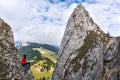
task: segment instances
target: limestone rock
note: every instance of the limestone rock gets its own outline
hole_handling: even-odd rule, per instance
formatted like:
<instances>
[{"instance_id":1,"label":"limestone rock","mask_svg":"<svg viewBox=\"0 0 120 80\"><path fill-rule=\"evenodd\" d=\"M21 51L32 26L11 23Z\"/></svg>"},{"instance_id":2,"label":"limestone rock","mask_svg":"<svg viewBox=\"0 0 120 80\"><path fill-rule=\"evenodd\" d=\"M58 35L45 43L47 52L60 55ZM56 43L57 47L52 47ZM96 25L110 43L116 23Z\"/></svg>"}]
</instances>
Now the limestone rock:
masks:
<instances>
[{"instance_id":1,"label":"limestone rock","mask_svg":"<svg viewBox=\"0 0 120 80\"><path fill-rule=\"evenodd\" d=\"M111 66L112 68L116 66L119 67L120 62L118 64L120 57L115 55L119 55L119 51L118 48L120 48L118 43L120 42L118 41L114 41L110 43L107 42L109 42L109 38L108 37L94 22L88 13L82 5L81 4L77 6L74 11L70 17L68 21L67 27L66 27L62 42L61 43L60 49L58 55L59 53L58 63L57 61L56 67L54 71L52 79L55 80L120 80L118 77L119 76L118 69L120 70L119 68L117 68L117 71L110 73L114 75L109 75L109 78L108 76L109 70ZM115 40L117 39L115 38L114 38ZM109 61L110 59L110 63ZM106 60L106 64L105 62ZM107 71L108 69L108 73ZM116 57L113 57L114 56Z\"/></svg>"},{"instance_id":2,"label":"limestone rock","mask_svg":"<svg viewBox=\"0 0 120 80\"><path fill-rule=\"evenodd\" d=\"M108 46L110 47L105 51L104 58L104 68L106 72L105 74L107 75L105 75L108 80L120 80L120 39L118 38L114 38L110 39L111 40L107 43L111 43L112 44Z\"/></svg>"},{"instance_id":3,"label":"limestone rock","mask_svg":"<svg viewBox=\"0 0 120 80\"><path fill-rule=\"evenodd\" d=\"M26 74L25 75L24 70L22 66L21 65L19 57L17 56L17 52L18 52L14 45L13 31L12 33L10 26L1 19L0 20L0 80L9 80L7 79L14 80L34 80L34 77L33 77L31 72Z\"/></svg>"},{"instance_id":4,"label":"limestone rock","mask_svg":"<svg viewBox=\"0 0 120 80\"><path fill-rule=\"evenodd\" d=\"M105 35L93 21L90 17L88 13L84 8L82 5L78 5L77 7L72 14L68 22L62 42L59 53L59 57L56 69L55 70L53 77L53 80L95 80L99 78L100 79L102 75L103 65L103 50L104 40L106 39L104 35Z\"/></svg>"}]
</instances>

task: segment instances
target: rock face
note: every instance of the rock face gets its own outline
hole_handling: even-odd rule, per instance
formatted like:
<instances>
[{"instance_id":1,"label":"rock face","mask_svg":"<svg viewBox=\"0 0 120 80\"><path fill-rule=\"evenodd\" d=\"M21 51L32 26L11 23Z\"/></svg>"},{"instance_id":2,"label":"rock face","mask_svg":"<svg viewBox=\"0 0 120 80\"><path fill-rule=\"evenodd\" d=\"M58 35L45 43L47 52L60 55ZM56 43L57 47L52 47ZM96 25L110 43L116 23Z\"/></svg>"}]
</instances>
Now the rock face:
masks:
<instances>
[{"instance_id":1,"label":"rock face","mask_svg":"<svg viewBox=\"0 0 120 80\"><path fill-rule=\"evenodd\" d=\"M114 39L110 39L111 43L109 41L108 37L94 22L82 5L81 4L77 6L68 21L68 22L64 35L60 48L59 53L59 57L52 79L55 80L120 80L118 77L120 76L119 71L120 73L120 67L119 69L120 63L120 56L117 55L119 55L119 39L115 38ZM112 70L112 69L116 69L117 70ZM111 69L111 73L110 71Z\"/></svg>"},{"instance_id":2,"label":"rock face","mask_svg":"<svg viewBox=\"0 0 120 80\"><path fill-rule=\"evenodd\" d=\"M14 47L14 43L13 34L11 30L10 26L1 19L0 20L0 80L34 80L34 78L31 73L32 72L30 72L26 74L25 75L24 70L20 63L20 59L18 58L17 53L18 52L16 48Z\"/></svg>"},{"instance_id":3,"label":"rock face","mask_svg":"<svg viewBox=\"0 0 120 80\"><path fill-rule=\"evenodd\" d=\"M106 50L104 56L104 68L106 72L105 77L109 80L120 80L120 38L113 38L109 40L108 45L109 46ZM109 45L110 44L112 45Z\"/></svg>"}]
</instances>

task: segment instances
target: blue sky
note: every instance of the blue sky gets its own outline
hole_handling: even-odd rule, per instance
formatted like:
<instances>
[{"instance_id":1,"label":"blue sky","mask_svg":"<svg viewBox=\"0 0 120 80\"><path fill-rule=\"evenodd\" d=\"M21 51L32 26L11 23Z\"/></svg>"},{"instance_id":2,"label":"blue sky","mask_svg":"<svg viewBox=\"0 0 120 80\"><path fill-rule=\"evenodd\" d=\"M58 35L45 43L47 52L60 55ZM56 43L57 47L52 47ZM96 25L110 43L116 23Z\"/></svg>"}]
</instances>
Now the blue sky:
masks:
<instances>
[{"instance_id":1,"label":"blue sky","mask_svg":"<svg viewBox=\"0 0 120 80\"><path fill-rule=\"evenodd\" d=\"M120 36L120 0L6 0L0 0L0 17L11 26L13 31L15 40L19 40L24 42L28 41L41 43L45 43L57 45L60 45L60 43L62 39L67 22L68 19L71 14L76 6L80 3L86 8L90 15L93 19L100 27L100 28L106 32L110 32L111 35L116 36Z\"/></svg>"}]
</instances>

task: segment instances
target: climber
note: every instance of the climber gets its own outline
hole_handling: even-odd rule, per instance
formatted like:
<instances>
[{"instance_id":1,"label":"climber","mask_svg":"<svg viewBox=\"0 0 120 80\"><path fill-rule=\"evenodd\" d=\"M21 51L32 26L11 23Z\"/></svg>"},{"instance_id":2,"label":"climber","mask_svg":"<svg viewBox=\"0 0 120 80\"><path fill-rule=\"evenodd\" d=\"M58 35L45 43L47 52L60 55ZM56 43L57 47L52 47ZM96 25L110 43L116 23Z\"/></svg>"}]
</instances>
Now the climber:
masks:
<instances>
[{"instance_id":1,"label":"climber","mask_svg":"<svg viewBox=\"0 0 120 80\"><path fill-rule=\"evenodd\" d=\"M25 73L27 73L30 68L30 63L28 62L26 62L26 55L23 55L22 60L21 58L21 63L22 65L25 69Z\"/></svg>"}]
</instances>

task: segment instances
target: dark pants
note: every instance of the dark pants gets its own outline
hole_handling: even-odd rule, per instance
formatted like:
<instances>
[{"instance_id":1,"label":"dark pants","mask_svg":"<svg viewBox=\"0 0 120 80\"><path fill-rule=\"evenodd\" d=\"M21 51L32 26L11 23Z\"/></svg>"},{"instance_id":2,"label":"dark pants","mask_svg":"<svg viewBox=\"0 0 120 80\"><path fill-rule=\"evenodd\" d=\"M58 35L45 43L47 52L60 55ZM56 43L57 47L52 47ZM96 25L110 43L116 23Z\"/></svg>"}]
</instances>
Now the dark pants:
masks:
<instances>
[{"instance_id":1,"label":"dark pants","mask_svg":"<svg viewBox=\"0 0 120 80\"><path fill-rule=\"evenodd\" d=\"M30 63L28 61L26 64L22 64L22 66L26 69L24 70L26 74L30 68Z\"/></svg>"}]
</instances>

